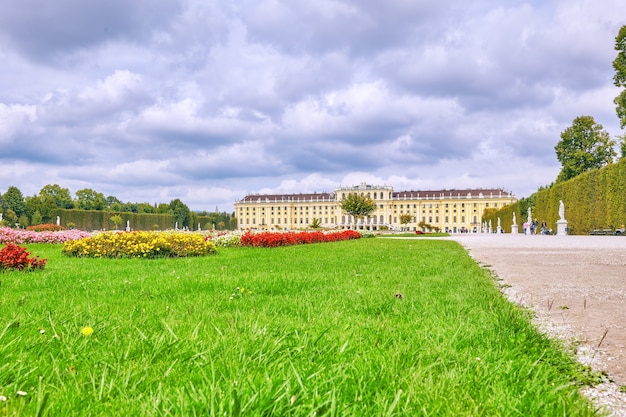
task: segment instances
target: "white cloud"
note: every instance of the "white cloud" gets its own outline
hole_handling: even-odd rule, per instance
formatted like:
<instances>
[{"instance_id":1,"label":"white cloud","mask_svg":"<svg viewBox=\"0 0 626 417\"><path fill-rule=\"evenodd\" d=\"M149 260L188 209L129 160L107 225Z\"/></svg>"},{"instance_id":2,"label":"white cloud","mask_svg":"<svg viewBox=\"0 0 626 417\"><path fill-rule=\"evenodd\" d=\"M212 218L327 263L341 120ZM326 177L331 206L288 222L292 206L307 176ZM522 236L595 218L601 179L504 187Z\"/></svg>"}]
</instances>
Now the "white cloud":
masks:
<instances>
[{"instance_id":1,"label":"white cloud","mask_svg":"<svg viewBox=\"0 0 626 417\"><path fill-rule=\"evenodd\" d=\"M619 91L612 85L613 42L626 12L624 1L556 0L549 2L514 0L505 4L494 0L440 2L393 0L387 2L338 0L304 3L292 0L168 1L150 5L141 0L130 6L120 0L114 0L107 9L63 0L32 10L32 1L10 0L0 20L0 166L0 182L37 192L45 183L57 183L72 190L88 187L129 200L158 201L188 197L198 210L227 205L247 191L301 192L328 191L340 184L383 183L402 189L504 186L524 195L552 181L560 170L553 151L561 132L579 115L591 115L613 135L621 134L612 101ZM47 13L63 30L57 33L45 18Z\"/></svg>"}]
</instances>

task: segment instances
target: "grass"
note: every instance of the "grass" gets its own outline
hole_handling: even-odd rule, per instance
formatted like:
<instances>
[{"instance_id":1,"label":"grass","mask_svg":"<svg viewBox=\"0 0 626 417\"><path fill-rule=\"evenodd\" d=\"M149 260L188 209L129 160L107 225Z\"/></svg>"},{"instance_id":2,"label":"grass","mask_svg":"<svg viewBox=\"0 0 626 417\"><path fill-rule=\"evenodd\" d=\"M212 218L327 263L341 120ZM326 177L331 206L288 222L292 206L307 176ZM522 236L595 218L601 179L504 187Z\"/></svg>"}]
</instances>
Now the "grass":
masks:
<instances>
[{"instance_id":1,"label":"grass","mask_svg":"<svg viewBox=\"0 0 626 417\"><path fill-rule=\"evenodd\" d=\"M417 234L414 232L403 232L399 233L382 233L376 237L387 237L391 238L404 237L418 238L441 237L447 237L451 235L448 233L427 233Z\"/></svg>"},{"instance_id":2,"label":"grass","mask_svg":"<svg viewBox=\"0 0 626 417\"><path fill-rule=\"evenodd\" d=\"M28 245L33 254L49 258L46 270L33 273L0 273L0 394L8 399L0 403L0 415L101 416L115 415L340 416L462 416L595 415L592 406L577 393L576 366L567 352L535 331L527 313L505 301L492 280L455 241L364 239L354 241L276 248L221 248L216 256L179 259L82 259L62 257L60 245ZM84 326L95 329L90 337L80 334Z\"/></svg>"}]
</instances>

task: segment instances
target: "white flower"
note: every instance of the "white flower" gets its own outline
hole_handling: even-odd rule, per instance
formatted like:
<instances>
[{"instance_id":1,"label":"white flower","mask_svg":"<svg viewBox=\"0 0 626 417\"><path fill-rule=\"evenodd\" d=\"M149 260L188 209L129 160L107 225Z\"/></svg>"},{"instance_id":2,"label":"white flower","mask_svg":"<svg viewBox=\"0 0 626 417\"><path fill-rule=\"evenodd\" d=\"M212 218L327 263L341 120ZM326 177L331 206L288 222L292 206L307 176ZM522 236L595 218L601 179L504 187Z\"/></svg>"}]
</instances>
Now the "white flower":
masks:
<instances>
[{"instance_id":1,"label":"white flower","mask_svg":"<svg viewBox=\"0 0 626 417\"><path fill-rule=\"evenodd\" d=\"M0 395L0 401L7 401L7 397L3 395Z\"/></svg>"},{"instance_id":2,"label":"white flower","mask_svg":"<svg viewBox=\"0 0 626 417\"><path fill-rule=\"evenodd\" d=\"M28 394L24 391L20 391L22 390L16 392L18 393L15 393L19 396L25 396Z\"/></svg>"}]
</instances>

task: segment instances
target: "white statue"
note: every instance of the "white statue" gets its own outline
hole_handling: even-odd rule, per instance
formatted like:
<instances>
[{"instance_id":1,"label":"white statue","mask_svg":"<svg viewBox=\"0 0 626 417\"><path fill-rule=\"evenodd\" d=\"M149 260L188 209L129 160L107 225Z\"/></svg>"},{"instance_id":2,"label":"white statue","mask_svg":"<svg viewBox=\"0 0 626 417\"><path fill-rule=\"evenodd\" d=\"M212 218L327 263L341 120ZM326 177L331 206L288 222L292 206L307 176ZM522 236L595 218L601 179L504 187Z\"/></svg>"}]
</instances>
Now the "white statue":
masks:
<instances>
[{"instance_id":1,"label":"white statue","mask_svg":"<svg viewBox=\"0 0 626 417\"><path fill-rule=\"evenodd\" d=\"M501 220L499 216L497 219L497 227L500 228L501 226Z\"/></svg>"},{"instance_id":2,"label":"white statue","mask_svg":"<svg viewBox=\"0 0 626 417\"><path fill-rule=\"evenodd\" d=\"M60 225L60 216L57 216L56 219L56 224L59 225Z\"/></svg>"},{"instance_id":3,"label":"white statue","mask_svg":"<svg viewBox=\"0 0 626 417\"><path fill-rule=\"evenodd\" d=\"M528 207L527 220L530 228L531 223L532 225L532 220L531 209L532 208Z\"/></svg>"},{"instance_id":4,"label":"white statue","mask_svg":"<svg viewBox=\"0 0 626 417\"><path fill-rule=\"evenodd\" d=\"M513 212L513 225L517 225L516 220L516 214L517 213Z\"/></svg>"},{"instance_id":5,"label":"white statue","mask_svg":"<svg viewBox=\"0 0 626 417\"><path fill-rule=\"evenodd\" d=\"M559 216L559 220L565 220L564 217L564 204L562 200L560 200L559 210L558 212Z\"/></svg>"}]
</instances>

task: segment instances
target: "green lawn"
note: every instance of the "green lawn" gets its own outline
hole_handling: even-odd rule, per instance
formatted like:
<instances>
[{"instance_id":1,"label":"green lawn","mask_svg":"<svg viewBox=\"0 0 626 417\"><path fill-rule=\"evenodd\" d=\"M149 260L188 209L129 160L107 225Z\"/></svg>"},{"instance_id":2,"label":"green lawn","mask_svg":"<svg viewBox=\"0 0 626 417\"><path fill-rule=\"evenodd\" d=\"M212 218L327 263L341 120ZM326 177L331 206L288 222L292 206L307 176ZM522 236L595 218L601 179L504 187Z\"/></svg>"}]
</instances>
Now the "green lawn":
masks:
<instances>
[{"instance_id":1,"label":"green lawn","mask_svg":"<svg viewBox=\"0 0 626 417\"><path fill-rule=\"evenodd\" d=\"M60 245L28 245L30 252L50 259L45 270L32 273L0 272L0 396L0 415L93 416L201 415L292 416L352 415L357 416L594 416L593 408L577 392L578 367L564 351L534 330L526 313L502 298L493 281L455 241L363 239L354 241L276 248L220 248L215 257L145 260L81 259L62 257ZM95 329L91 337L80 334L85 325Z\"/></svg>"}]
</instances>

